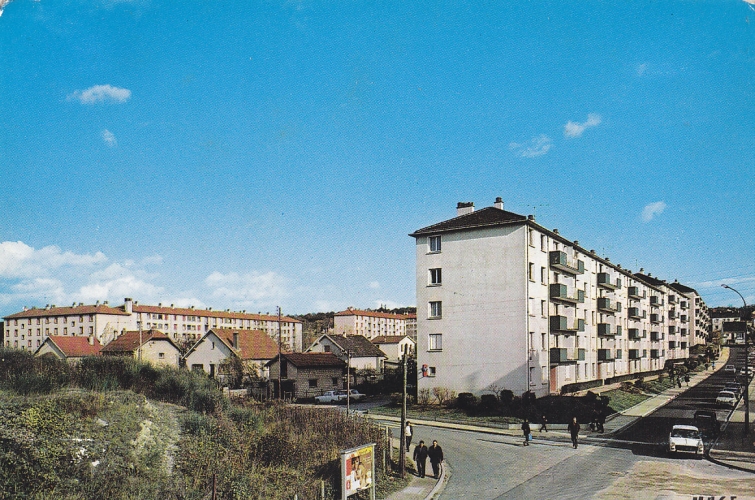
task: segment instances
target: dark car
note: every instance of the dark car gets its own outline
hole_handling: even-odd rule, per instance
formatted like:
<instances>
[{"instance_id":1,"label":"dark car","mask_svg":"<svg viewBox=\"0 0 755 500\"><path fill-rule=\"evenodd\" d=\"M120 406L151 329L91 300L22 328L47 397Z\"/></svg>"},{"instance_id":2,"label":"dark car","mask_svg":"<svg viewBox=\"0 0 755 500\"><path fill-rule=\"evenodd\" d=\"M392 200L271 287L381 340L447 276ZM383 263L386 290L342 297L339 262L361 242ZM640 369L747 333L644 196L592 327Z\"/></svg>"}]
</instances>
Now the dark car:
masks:
<instances>
[{"instance_id":1,"label":"dark car","mask_svg":"<svg viewBox=\"0 0 755 500\"><path fill-rule=\"evenodd\" d=\"M720 428L716 412L711 410L697 410L694 415L694 419L695 425L705 437L714 438L718 436Z\"/></svg>"}]
</instances>

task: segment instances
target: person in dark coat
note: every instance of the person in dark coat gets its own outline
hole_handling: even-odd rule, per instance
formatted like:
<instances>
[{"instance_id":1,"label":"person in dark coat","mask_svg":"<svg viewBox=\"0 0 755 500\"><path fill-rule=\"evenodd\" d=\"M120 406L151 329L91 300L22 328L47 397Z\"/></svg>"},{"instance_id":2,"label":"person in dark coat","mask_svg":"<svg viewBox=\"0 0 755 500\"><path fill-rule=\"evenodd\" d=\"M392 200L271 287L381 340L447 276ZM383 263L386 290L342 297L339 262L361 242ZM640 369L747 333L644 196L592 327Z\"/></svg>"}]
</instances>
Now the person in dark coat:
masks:
<instances>
[{"instance_id":1,"label":"person in dark coat","mask_svg":"<svg viewBox=\"0 0 755 500\"><path fill-rule=\"evenodd\" d=\"M417 469L417 473L419 477L424 478L425 476L426 464L426 460L428 456L428 449L423 440L420 440L418 445L414 447L413 460L415 461Z\"/></svg>"},{"instance_id":2,"label":"person in dark coat","mask_svg":"<svg viewBox=\"0 0 755 500\"><path fill-rule=\"evenodd\" d=\"M544 432L542 431L548 432L547 425L547 419L544 413L541 417L541 426L539 432Z\"/></svg>"},{"instance_id":3,"label":"person in dark coat","mask_svg":"<svg viewBox=\"0 0 755 500\"><path fill-rule=\"evenodd\" d=\"M577 417L573 417L572 421L568 425L568 429L570 433L574 449L578 448L578 436L580 429L580 425L577 421Z\"/></svg>"},{"instance_id":4,"label":"person in dark coat","mask_svg":"<svg viewBox=\"0 0 755 500\"><path fill-rule=\"evenodd\" d=\"M529 436L531 432L530 424L529 423L527 419L525 419L522 424L521 428L523 432L524 438L524 446L528 446L529 444Z\"/></svg>"},{"instance_id":5,"label":"person in dark coat","mask_svg":"<svg viewBox=\"0 0 755 500\"><path fill-rule=\"evenodd\" d=\"M442 448L438 445L437 440L433 440L432 446L428 448L428 457L430 458L431 464L433 471L433 476L436 480L439 476L440 472L440 465L444 459Z\"/></svg>"}]
</instances>

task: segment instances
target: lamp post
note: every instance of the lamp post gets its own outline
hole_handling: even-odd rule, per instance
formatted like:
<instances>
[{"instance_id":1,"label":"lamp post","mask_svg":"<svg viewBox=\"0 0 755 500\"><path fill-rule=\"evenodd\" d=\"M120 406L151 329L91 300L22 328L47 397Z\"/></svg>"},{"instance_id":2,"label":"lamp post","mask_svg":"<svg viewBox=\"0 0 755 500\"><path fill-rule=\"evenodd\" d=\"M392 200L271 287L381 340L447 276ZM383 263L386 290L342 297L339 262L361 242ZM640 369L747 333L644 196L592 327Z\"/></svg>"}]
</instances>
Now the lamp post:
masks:
<instances>
[{"instance_id":1,"label":"lamp post","mask_svg":"<svg viewBox=\"0 0 755 500\"><path fill-rule=\"evenodd\" d=\"M142 360L142 342L143 344L142 336L143 338L142 329L142 322L137 320L137 324L139 333L139 338L138 357L138 361L141 362Z\"/></svg>"},{"instance_id":2,"label":"lamp post","mask_svg":"<svg viewBox=\"0 0 755 500\"><path fill-rule=\"evenodd\" d=\"M745 330L744 334L745 346L745 365L744 369L745 373L744 396L745 408L745 420L744 433L746 436L749 432L749 384L750 380L749 373L749 347L747 325L747 321L745 317ZM743 302L744 306L744 315L746 312L747 304L742 294L735 289L725 284L720 285L725 288L733 291L739 295Z\"/></svg>"}]
</instances>

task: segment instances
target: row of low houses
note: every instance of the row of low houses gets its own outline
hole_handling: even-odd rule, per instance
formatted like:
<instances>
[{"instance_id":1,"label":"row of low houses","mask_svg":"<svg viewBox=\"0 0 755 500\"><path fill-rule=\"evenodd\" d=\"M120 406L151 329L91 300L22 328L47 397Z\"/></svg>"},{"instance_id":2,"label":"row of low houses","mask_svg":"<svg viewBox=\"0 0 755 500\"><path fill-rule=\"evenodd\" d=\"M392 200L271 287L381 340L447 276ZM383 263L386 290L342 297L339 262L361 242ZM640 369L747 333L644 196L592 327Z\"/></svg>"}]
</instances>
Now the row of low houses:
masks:
<instances>
[{"instance_id":1,"label":"row of low houses","mask_svg":"<svg viewBox=\"0 0 755 500\"><path fill-rule=\"evenodd\" d=\"M456 217L420 229L410 234L415 240L418 338L419 390L440 387L477 394L504 388L520 393L531 391L536 397L663 369L668 364L686 360L697 346L705 343L712 328L707 306L695 290L680 283L664 281L642 270L633 272L562 235L557 229L549 230L539 225L534 218L506 211L501 197L492 206L476 210L473 203L458 203Z\"/></svg>"}]
</instances>

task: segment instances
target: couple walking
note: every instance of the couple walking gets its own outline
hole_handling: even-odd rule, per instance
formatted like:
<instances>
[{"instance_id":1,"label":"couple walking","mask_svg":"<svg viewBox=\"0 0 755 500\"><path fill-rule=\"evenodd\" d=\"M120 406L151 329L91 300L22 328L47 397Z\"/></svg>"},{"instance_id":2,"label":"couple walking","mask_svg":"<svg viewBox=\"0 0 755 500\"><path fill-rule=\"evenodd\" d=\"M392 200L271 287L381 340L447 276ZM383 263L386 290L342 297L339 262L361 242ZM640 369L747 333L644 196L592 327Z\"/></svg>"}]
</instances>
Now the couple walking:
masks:
<instances>
[{"instance_id":1,"label":"couple walking","mask_svg":"<svg viewBox=\"0 0 755 500\"><path fill-rule=\"evenodd\" d=\"M442 448L438 445L437 440L433 440L431 447L427 447L422 439L415 447L413 457L417 467L417 474L421 477L425 478L426 462L428 457L430 459L433 472L433 477L437 479L439 477L440 465L444 460ZM408 453L413 434L413 428L408 420L404 430L405 444L405 448Z\"/></svg>"}]
</instances>

